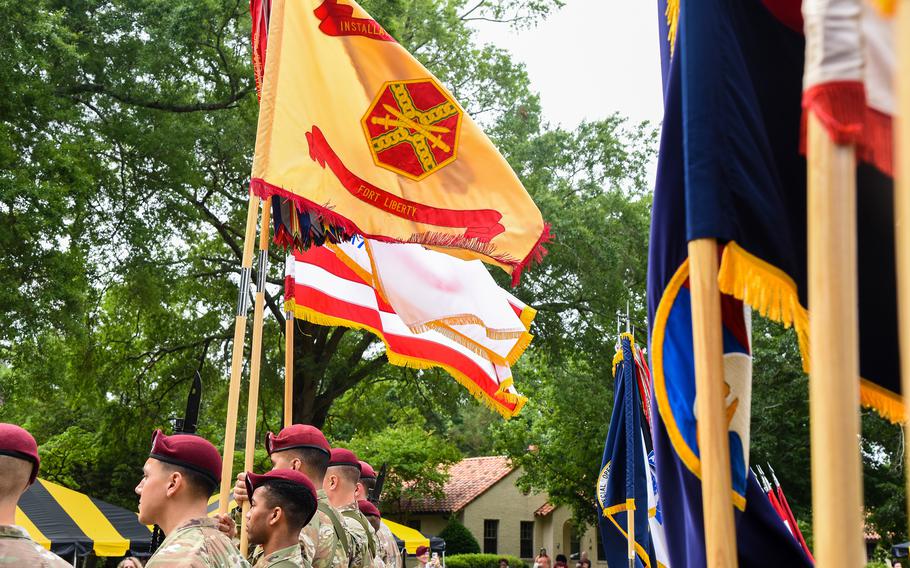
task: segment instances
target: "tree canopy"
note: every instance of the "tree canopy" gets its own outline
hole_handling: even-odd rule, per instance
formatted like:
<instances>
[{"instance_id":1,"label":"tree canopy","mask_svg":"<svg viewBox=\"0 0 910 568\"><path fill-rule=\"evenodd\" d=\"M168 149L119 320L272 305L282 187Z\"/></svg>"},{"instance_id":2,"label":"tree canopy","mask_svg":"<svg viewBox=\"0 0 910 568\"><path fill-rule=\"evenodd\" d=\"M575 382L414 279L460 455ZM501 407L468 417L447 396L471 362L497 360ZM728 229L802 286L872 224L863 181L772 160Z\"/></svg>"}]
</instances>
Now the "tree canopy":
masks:
<instances>
[{"instance_id":1,"label":"tree canopy","mask_svg":"<svg viewBox=\"0 0 910 568\"><path fill-rule=\"evenodd\" d=\"M43 476L127 507L135 507L134 487L154 430L182 414L192 375L199 368L205 385L199 432L218 444L222 441L234 310L258 107L251 67L248 4L235 0L38 0L22 3L0 0L6 31L0 38L0 83L8 87L0 105L0 420L23 424L41 443ZM502 49L478 43L471 20L494 20L505 26L531 26L560 6L559 0L366 0L360 3L453 92L466 110L480 122L533 196L556 235L544 264L525 273L514 294L537 309L533 344L514 368L516 386L531 399L520 416L506 423L480 405L441 370L419 371L389 366L375 337L363 332L296 322L294 420L322 426L331 439L356 449L367 459L392 466L386 496L391 500L438 492L446 476L436 468L463 457L503 452L524 468L523 489L549 492L552 502L571 506L579 520L593 520L594 487L612 406L612 361L617 315L629 304L643 344L646 331L644 298L650 206L649 169L656 155L656 125L634 124L615 114L568 129L548 124L523 66ZM806 386L792 334L756 320L752 460L772 463L800 519L811 519ZM883 535L906 535L900 430L867 414L863 440L868 518ZM283 373L282 251L272 248L257 431L279 430ZM507 287L507 275L493 270L494 278Z\"/></svg>"}]
</instances>

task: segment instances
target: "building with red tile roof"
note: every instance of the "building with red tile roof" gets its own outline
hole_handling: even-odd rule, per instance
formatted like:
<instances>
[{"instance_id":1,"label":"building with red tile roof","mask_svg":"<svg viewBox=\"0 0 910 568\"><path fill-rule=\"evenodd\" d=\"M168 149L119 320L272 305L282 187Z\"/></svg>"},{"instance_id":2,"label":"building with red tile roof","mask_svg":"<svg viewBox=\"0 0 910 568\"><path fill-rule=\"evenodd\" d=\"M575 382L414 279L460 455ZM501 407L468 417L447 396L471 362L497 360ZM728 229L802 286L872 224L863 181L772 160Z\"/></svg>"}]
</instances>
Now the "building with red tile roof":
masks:
<instances>
[{"instance_id":1,"label":"building with red tile roof","mask_svg":"<svg viewBox=\"0 0 910 568\"><path fill-rule=\"evenodd\" d=\"M572 555L585 550L597 568L606 567L606 562L598 562L596 530L589 529L578 535L571 523L571 511L566 507L552 504L545 493L524 494L515 484L522 472L504 456L486 456L465 459L449 468L449 479L445 484L442 497L413 499L400 503L400 512L388 515L394 520L417 529L428 536L436 536L443 530L451 519L457 519L473 534L483 552L512 555L528 560L530 564L541 548L545 548L552 559L558 554Z\"/></svg>"}]
</instances>

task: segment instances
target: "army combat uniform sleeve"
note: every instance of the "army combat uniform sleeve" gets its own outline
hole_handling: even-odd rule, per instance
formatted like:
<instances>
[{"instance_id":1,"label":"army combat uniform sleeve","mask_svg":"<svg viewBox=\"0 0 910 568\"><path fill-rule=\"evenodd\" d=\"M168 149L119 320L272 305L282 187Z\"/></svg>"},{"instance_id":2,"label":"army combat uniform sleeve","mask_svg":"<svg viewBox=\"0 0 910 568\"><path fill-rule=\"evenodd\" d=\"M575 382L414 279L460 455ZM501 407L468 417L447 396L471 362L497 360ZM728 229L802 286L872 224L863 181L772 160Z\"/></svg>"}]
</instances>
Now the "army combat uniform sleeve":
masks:
<instances>
[{"instance_id":1,"label":"army combat uniform sleeve","mask_svg":"<svg viewBox=\"0 0 910 568\"><path fill-rule=\"evenodd\" d=\"M0 566L22 568L28 567L43 568L73 568L70 564L32 540L29 534L21 527L13 525L0 525Z\"/></svg>"},{"instance_id":2,"label":"army combat uniform sleeve","mask_svg":"<svg viewBox=\"0 0 910 568\"><path fill-rule=\"evenodd\" d=\"M301 549L299 545L293 545L293 546L282 549L263 557L256 563L254 568L306 568L310 565L304 561L301 554Z\"/></svg>"},{"instance_id":3,"label":"army combat uniform sleeve","mask_svg":"<svg viewBox=\"0 0 910 568\"><path fill-rule=\"evenodd\" d=\"M381 522L377 535L382 551L381 555L386 568L401 568L401 555L395 538L391 531L385 523Z\"/></svg>"},{"instance_id":4,"label":"army combat uniform sleeve","mask_svg":"<svg viewBox=\"0 0 910 568\"><path fill-rule=\"evenodd\" d=\"M376 547L374 532L361 512L360 512L356 502L338 509L344 521L346 529L351 538L351 544L349 568L373 568L373 558L375 557Z\"/></svg>"},{"instance_id":5,"label":"army combat uniform sleeve","mask_svg":"<svg viewBox=\"0 0 910 568\"><path fill-rule=\"evenodd\" d=\"M310 523L301 531L300 540L304 560L311 563L312 568L348 568L349 560L350 540L341 517L337 511L331 506L324 491L320 489L317 493L318 499L318 509Z\"/></svg>"},{"instance_id":6,"label":"army combat uniform sleeve","mask_svg":"<svg viewBox=\"0 0 910 568\"><path fill-rule=\"evenodd\" d=\"M149 561L145 568L249 568L249 563L242 557L229 538L219 531L213 519L203 518L192 520L172 532L164 541Z\"/></svg>"}]
</instances>

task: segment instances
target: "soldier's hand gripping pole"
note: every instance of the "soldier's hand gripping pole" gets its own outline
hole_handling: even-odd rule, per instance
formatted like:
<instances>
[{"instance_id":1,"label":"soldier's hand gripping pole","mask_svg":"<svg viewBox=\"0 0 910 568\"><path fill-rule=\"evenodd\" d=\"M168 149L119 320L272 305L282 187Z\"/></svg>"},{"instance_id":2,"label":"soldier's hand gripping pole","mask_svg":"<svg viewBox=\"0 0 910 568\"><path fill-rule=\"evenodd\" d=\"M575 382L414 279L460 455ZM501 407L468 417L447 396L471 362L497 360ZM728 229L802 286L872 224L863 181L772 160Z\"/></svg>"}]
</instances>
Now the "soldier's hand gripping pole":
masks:
<instances>
[{"instance_id":1,"label":"soldier's hand gripping pole","mask_svg":"<svg viewBox=\"0 0 910 568\"><path fill-rule=\"evenodd\" d=\"M244 471L251 471L253 467L256 436L256 427L257 421L262 338L265 288L267 280L269 235L271 197L264 202L259 241L259 253L257 269L257 286L255 298L251 353L251 362L249 384ZM245 529L246 521L246 514L250 507L250 497L243 501L242 509L240 539L240 552L246 558L248 551L248 535Z\"/></svg>"},{"instance_id":2,"label":"soldier's hand gripping pole","mask_svg":"<svg viewBox=\"0 0 910 568\"><path fill-rule=\"evenodd\" d=\"M248 305L248 293L251 276L253 249L260 198L251 192L249 198L237 304L232 354L231 374L229 388L224 443L224 450L222 456L222 474L219 498L219 513L223 514L227 513L232 480L232 468L235 443L241 372L244 347Z\"/></svg>"}]
</instances>

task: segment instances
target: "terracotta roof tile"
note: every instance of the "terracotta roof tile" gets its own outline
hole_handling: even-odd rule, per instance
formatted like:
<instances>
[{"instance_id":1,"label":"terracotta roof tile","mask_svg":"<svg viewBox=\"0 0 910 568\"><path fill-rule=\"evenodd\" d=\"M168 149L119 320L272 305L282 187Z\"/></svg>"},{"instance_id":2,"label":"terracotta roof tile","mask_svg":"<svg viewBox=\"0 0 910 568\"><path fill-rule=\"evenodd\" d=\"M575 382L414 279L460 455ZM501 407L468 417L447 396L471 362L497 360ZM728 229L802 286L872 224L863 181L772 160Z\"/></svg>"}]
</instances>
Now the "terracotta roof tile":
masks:
<instances>
[{"instance_id":1,"label":"terracotta roof tile","mask_svg":"<svg viewBox=\"0 0 910 568\"><path fill-rule=\"evenodd\" d=\"M534 513L535 516L546 516L553 512L556 508L556 506L546 501L542 506L537 509Z\"/></svg>"},{"instance_id":2,"label":"terracotta roof tile","mask_svg":"<svg viewBox=\"0 0 910 568\"><path fill-rule=\"evenodd\" d=\"M449 470L450 477L443 489L445 495L441 500L421 498L413 500L403 506L403 510L411 512L457 512L511 472L513 468L506 456L489 456L487 457L467 458L453 465Z\"/></svg>"}]
</instances>

